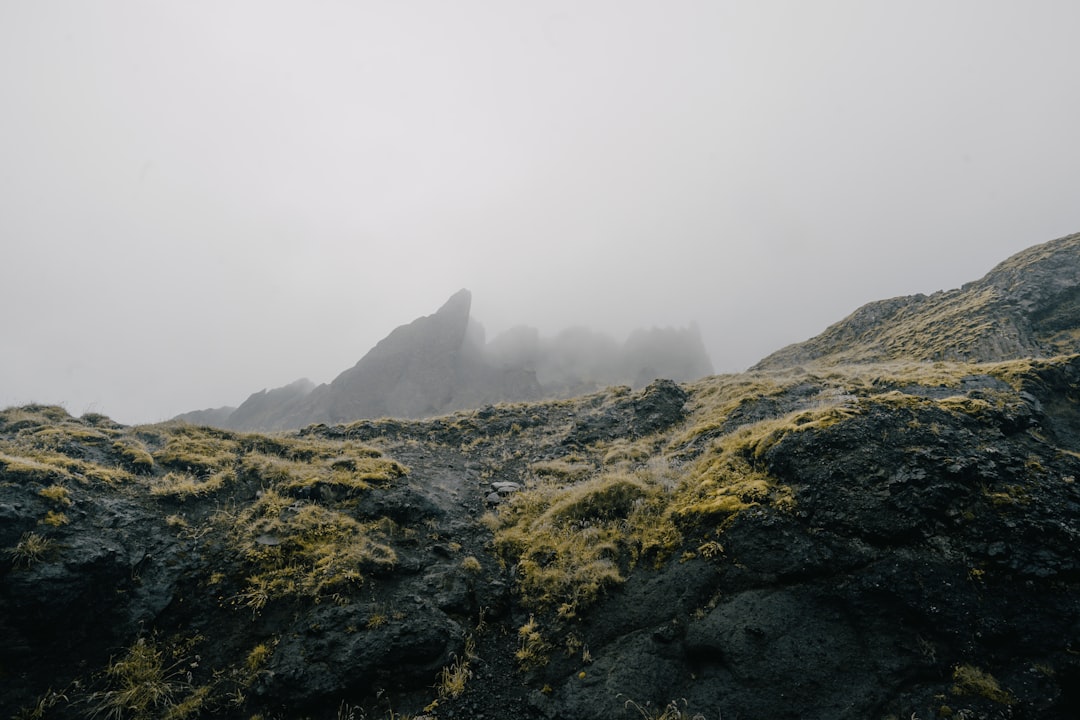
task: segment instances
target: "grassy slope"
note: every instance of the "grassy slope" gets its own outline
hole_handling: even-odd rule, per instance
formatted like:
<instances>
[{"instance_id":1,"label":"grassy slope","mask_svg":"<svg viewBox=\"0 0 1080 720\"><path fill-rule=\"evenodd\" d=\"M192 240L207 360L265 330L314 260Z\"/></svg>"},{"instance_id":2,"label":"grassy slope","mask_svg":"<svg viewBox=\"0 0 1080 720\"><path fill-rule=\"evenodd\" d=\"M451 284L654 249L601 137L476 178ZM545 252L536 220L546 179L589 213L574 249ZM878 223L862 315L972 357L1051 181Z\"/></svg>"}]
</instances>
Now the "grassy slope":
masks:
<instances>
[{"instance_id":1,"label":"grassy slope","mask_svg":"<svg viewBox=\"0 0 1080 720\"><path fill-rule=\"evenodd\" d=\"M870 303L810 340L784 348L761 361L756 368L774 370L808 363L839 364L905 361L968 361L1071 353L1079 350L1075 298L1059 308L1062 293L1073 293L1080 283L1080 233L1031 247L999 264L981 280L947 292L896 298ZM1045 323L1044 314L1059 314L1058 322Z\"/></svg>"},{"instance_id":2,"label":"grassy slope","mask_svg":"<svg viewBox=\"0 0 1080 720\"><path fill-rule=\"evenodd\" d=\"M424 557L418 546L445 542L464 572L489 583L515 567L515 603L530 619L514 631L513 662L523 670L543 666L555 649L575 645L574 622L637 569L722 553L725 530L740 513L763 506L785 514L797 510L791 487L769 473L760 458L781 439L851 420L875 407L905 402L932 403L950 412L977 413L988 399L968 400L959 388L966 377L989 376L1018 388L1035 368L1064 360L1026 361L980 365L953 363L871 365L778 373L753 373L711 377L691 386L687 420L650 436L605 438L580 447L565 443L576 417L603 412L627 394L623 388L569 401L500 407L493 417L472 411L429 422L366 421L331 432L245 434L179 424L121 427L96 414L74 419L60 408L31 406L0 411L0 486L38 500L38 521L3 548L10 574L64 561L65 543L79 529L78 505L113 495L150 505L162 531L222 549L189 585L210 591L222 612L244 618L321 604L363 604L379 585L392 583L401 555ZM22 717L62 716L64 707L92 708L105 717L198 717L202 713L254 717L259 708L248 692L273 655L278 634L258 635L215 656L215 666L180 673L207 638L159 637L149 628L103 665L83 668L70 677L42 677ZM393 457L419 456L440 446L470 459L481 481L514 480L524 488L483 518L462 516L444 526L471 538L464 547L429 518L406 522L370 510L380 495L409 482L428 482ZM464 654L434 679L429 694L448 708L456 687L468 681L468 655ZM393 607L371 605L368 630L397 621ZM462 487L453 491L477 508L480 488ZM916 400L909 390L913 385L934 390Z\"/></svg>"}]
</instances>

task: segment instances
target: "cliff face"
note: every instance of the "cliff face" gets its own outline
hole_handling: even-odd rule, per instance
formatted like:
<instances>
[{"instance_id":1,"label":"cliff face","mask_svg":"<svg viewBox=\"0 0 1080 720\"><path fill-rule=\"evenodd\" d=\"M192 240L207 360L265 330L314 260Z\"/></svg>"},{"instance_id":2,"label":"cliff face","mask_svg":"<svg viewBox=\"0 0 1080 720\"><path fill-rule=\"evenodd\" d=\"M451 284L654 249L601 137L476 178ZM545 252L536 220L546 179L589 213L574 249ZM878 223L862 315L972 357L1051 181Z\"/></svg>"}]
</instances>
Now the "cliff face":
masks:
<instances>
[{"instance_id":1,"label":"cliff face","mask_svg":"<svg viewBox=\"0 0 1080 720\"><path fill-rule=\"evenodd\" d=\"M277 429L296 428L316 422L339 422L363 418L394 417L412 418L433 416L458 409L501 401L536 399L544 395L534 376L521 368L498 368L483 358L483 341L470 317L471 293L461 289L435 313L394 329L359 361L328 384L316 387L304 380L282 388L253 394L235 411L214 417L217 425L238 429ZM179 418L199 420L206 416L187 414Z\"/></svg>"},{"instance_id":2,"label":"cliff face","mask_svg":"<svg viewBox=\"0 0 1080 720\"><path fill-rule=\"evenodd\" d=\"M434 314L397 328L370 351L352 368L339 375L319 397L319 403L307 413L313 419L335 422L367 417L420 417L433 415L450 406L467 354L465 343L472 297L466 289L455 294Z\"/></svg>"},{"instance_id":3,"label":"cliff face","mask_svg":"<svg viewBox=\"0 0 1080 720\"><path fill-rule=\"evenodd\" d=\"M471 294L461 289L436 312L395 329L359 361L328 384L315 387L304 379L285 387L253 394L238 408L201 411L180 415L179 419L237 429L275 430L302 427L315 422L338 422L381 417L420 418L501 402L571 396L622 383L640 388L658 377L686 381L709 375L713 370L696 327L677 329L670 328L636 332L622 345L603 335L584 328L570 329L547 341L530 328L518 328L485 344L482 329L470 316Z\"/></svg>"},{"instance_id":4,"label":"cliff face","mask_svg":"<svg viewBox=\"0 0 1080 720\"><path fill-rule=\"evenodd\" d=\"M980 280L952 291L890 299L868 304L813 339L782 349L759 362L753 370L776 369L814 363L832 364L908 360L931 361L942 360L984 362L1030 356L1047 356L1080 352L1080 234L1074 234L1030 248L1001 263Z\"/></svg>"}]
</instances>

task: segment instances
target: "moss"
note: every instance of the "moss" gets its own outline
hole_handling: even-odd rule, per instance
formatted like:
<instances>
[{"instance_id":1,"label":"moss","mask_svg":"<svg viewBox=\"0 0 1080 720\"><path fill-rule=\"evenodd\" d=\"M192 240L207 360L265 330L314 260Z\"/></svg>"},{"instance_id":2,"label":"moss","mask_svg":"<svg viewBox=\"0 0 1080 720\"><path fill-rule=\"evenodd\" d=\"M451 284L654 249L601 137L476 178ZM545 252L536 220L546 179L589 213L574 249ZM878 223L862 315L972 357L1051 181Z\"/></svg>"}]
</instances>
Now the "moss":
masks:
<instances>
[{"instance_id":1,"label":"moss","mask_svg":"<svg viewBox=\"0 0 1080 720\"><path fill-rule=\"evenodd\" d=\"M275 485L292 481L294 476L304 474L309 467L307 463L282 458L257 452L253 452L244 456L239 463L239 472L241 477L245 479L253 479Z\"/></svg>"},{"instance_id":2,"label":"moss","mask_svg":"<svg viewBox=\"0 0 1080 720\"><path fill-rule=\"evenodd\" d=\"M72 501L68 490L65 486L57 484L53 484L39 490L38 494L52 503L57 507L68 507L72 505Z\"/></svg>"},{"instance_id":3,"label":"moss","mask_svg":"<svg viewBox=\"0 0 1080 720\"><path fill-rule=\"evenodd\" d=\"M121 462L136 473L145 474L151 472L154 466L154 458L137 438L128 437L117 441L112 444L112 449L119 457Z\"/></svg>"},{"instance_id":4,"label":"moss","mask_svg":"<svg viewBox=\"0 0 1080 720\"><path fill-rule=\"evenodd\" d=\"M308 461L319 456L319 450L314 443L303 441L297 438L280 435L272 435L257 433L238 435L237 440L244 453L255 453L273 456L292 461Z\"/></svg>"},{"instance_id":5,"label":"moss","mask_svg":"<svg viewBox=\"0 0 1080 720\"><path fill-rule=\"evenodd\" d=\"M73 421L72 417L63 407L34 404L17 407L10 407L0 411L0 430L7 432L13 432L33 427Z\"/></svg>"},{"instance_id":6,"label":"moss","mask_svg":"<svg viewBox=\"0 0 1080 720\"><path fill-rule=\"evenodd\" d=\"M41 521L42 524L52 527L59 527L68 524L70 521L66 514L50 510Z\"/></svg>"},{"instance_id":7,"label":"moss","mask_svg":"<svg viewBox=\"0 0 1080 720\"><path fill-rule=\"evenodd\" d=\"M272 644L263 642L256 645L248 654L245 659L244 665L250 675L255 675L264 668L273 653L273 648Z\"/></svg>"},{"instance_id":8,"label":"moss","mask_svg":"<svg viewBox=\"0 0 1080 720\"><path fill-rule=\"evenodd\" d=\"M633 503L648 492L643 482L631 475L613 473L603 475L590 481L575 486L561 493L541 518L541 522L552 523L561 523L611 520L628 516L633 508Z\"/></svg>"},{"instance_id":9,"label":"moss","mask_svg":"<svg viewBox=\"0 0 1080 720\"><path fill-rule=\"evenodd\" d=\"M783 510L790 510L794 503L792 491L762 469L757 469L758 462L765 452L788 434L826 426L840 420L841 414L826 412L820 417L799 413L775 420L744 427L716 442L691 466L671 508L673 515L689 526L725 518L765 502Z\"/></svg>"},{"instance_id":10,"label":"moss","mask_svg":"<svg viewBox=\"0 0 1080 720\"><path fill-rule=\"evenodd\" d=\"M335 443L302 443L298 441L290 446L293 450L285 454L308 459L289 459L256 451L246 455L239 461L239 470L242 477L257 480L275 487L280 491L294 494L320 486L336 488L350 492L364 490L375 484L385 484L406 475L409 468L394 460L384 457L380 451L361 445ZM252 444L250 437L244 442Z\"/></svg>"},{"instance_id":11,"label":"moss","mask_svg":"<svg viewBox=\"0 0 1080 720\"><path fill-rule=\"evenodd\" d=\"M644 462L652 456L652 448L645 443L640 442L634 443L622 439L612 442L610 446L603 448L604 453L602 463L605 467L625 463L631 464Z\"/></svg>"},{"instance_id":12,"label":"moss","mask_svg":"<svg viewBox=\"0 0 1080 720\"><path fill-rule=\"evenodd\" d=\"M305 465L300 472L292 473L280 486L281 490L294 492L299 489L322 485L350 490L365 490L375 483L383 484L404 476L409 471L406 467L394 460L380 457L361 457L359 458L340 458L317 465Z\"/></svg>"},{"instance_id":13,"label":"moss","mask_svg":"<svg viewBox=\"0 0 1080 720\"><path fill-rule=\"evenodd\" d=\"M222 470L234 463L239 449L239 444L229 436L208 428L198 428L180 425L173 436L169 438L164 447L152 454L157 463L169 468L200 473L210 473Z\"/></svg>"},{"instance_id":14,"label":"moss","mask_svg":"<svg viewBox=\"0 0 1080 720\"><path fill-rule=\"evenodd\" d=\"M44 462L30 457L16 456L0 453L0 472L10 480L20 483L31 482L50 483L67 478L71 478L71 474L61 467L49 462Z\"/></svg>"},{"instance_id":15,"label":"moss","mask_svg":"<svg viewBox=\"0 0 1080 720\"><path fill-rule=\"evenodd\" d=\"M113 485L132 480L131 474L120 468L110 467L47 450L37 450L14 447L8 445L8 453L0 453L0 473L17 482L36 482L53 485L68 481L74 481L83 484L98 482Z\"/></svg>"},{"instance_id":16,"label":"moss","mask_svg":"<svg viewBox=\"0 0 1080 720\"><path fill-rule=\"evenodd\" d=\"M566 488L548 484L535 485L516 494L487 521L493 529L496 549L503 561L517 563L518 587L526 606L538 610L553 609L566 618L573 618L583 609L594 603L604 590L624 580L620 564L630 565L647 554L660 555L671 551L678 541L679 535L664 512L666 489L653 477L644 471L633 475L614 471Z\"/></svg>"},{"instance_id":17,"label":"moss","mask_svg":"<svg viewBox=\"0 0 1080 720\"><path fill-rule=\"evenodd\" d=\"M256 572L248 578L247 588L233 600L258 612L272 599L291 597L307 597L317 601L327 597L343 603L364 583L363 571L391 567L398 561L394 549L379 540L384 537L385 525L377 522L362 523L344 513L312 503L298 502L269 489L258 500L235 517L221 517L218 521L232 526L233 544Z\"/></svg>"},{"instance_id":18,"label":"moss","mask_svg":"<svg viewBox=\"0 0 1080 720\"><path fill-rule=\"evenodd\" d=\"M231 470L223 470L205 478L200 478L190 474L181 472L170 472L160 479L152 483L150 487L150 495L162 497L168 497L183 500L190 498L207 496L215 493L236 480L236 474Z\"/></svg>"},{"instance_id":19,"label":"moss","mask_svg":"<svg viewBox=\"0 0 1080 720\"><path fill-rule=\"evenodd\" d=\"M73 423L63 423L63 424L40 427L27 436L27 441L36 447L47 449L66 450L78 445L103 446L109 443L118 431L110 429L100 429Z\"/></svg>"},{"instance_id":20,"label":"moss","mask_svg":"<svg viewBox=\"0 0 1080 720\"><path fill-rule=\"evenodd\" d=\"M953 683L952 692L957 695L977 695L997 703L1007 705L1014 705L1016 700L1010 693L1000 687L999 683L991 674L971 665L964 664L955 667L953 673Z\"/></svg>"},{"instance_id":21,"label":"moss","mask_svg":"<svg viewBox=\"0 0 1080 720\"><path fill-rule=\"evenodd\" d=\"M134 481L134 475L120 467L110 467L95 463L71 460L66 463L67 468L77 480L87 483L98 482L114 486Z\"/></svg>"}]
</instances>

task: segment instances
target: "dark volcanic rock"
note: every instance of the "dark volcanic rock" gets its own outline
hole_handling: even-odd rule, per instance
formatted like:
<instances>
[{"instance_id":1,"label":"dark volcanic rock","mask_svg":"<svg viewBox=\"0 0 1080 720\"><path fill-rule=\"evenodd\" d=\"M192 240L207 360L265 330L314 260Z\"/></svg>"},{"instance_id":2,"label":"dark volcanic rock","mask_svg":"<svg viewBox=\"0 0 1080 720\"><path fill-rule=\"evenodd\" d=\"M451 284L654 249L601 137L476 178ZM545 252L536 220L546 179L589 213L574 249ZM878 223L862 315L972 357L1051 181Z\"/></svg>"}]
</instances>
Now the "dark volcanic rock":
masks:
<instances>
[{"instance_id":1,"label":"dark volcanic rock","mask_svg":"<svg viewBox=\"0 0 1080 720\"><path fill-rule=\"evenodd\" d=\"M0 707L6 714L54 700L49 717L75 719L106 701L115 682L104 668L143 641L184 669L168 685L174 702L206 692L202 717L332 717L336 713L419 713L428 705L437 717L494 716L565 718L634 715L633 702L657 716L671 702L687 717L838 718L1072 718L1080 708L1072 683L1080 676L1080 489L1080 357L957 369L949 383L916 375L806 373L765 385L769 394L723 395L750 379L714 378L688 388L661 380L638 392L620 387L577 400L495 407L428 420L366 420L343 426L315 425L298 434L261 437L175 426L134 430L62 417L31 422L11 413L0 458L0 543L14 562L0 563L0 629L10 641L0 648ZM518 581L525 570L493 552L490 527L479 522L488 493L509 488L498 508L539 502L536 487L575 494L574 479L536 482L532 467L595 467L615 448L667 448L655 456L622 455L616 478L659 478L670 485L651 500L668 502L678 533L669 555L628 556L612 541L609 551L623 578L572 617L526 604ZM254 594L252 558L308 547L353 522L392 549L392 563L359 562L362 581L321 596ZM177 442L236 443L230 467L243 469L216 495L184 499L147 495L177 463L167 451ZM739 512L690 515L677 508L697 481L727 481L733 467L709 459L736 446L752 476L786 490L780 504L752 492ZM158 461L149 472L118 484L78 479L63 467L13 459L12 452L48 443L83 463L116 461L112 440L144 443ZM386 446L409 472L348 491L334 472L357 471L374 452L358 443ZM523 672L516 666L522 627L534 621L548 644L546 663ZM272 488L282 499L277 511L258 522L253 551L236 532ZM460 697L435 697L445 671L466 658L470 675ZM29 531L49 538L52 551L28 564L14 550ZM68 524L42 523L57 502L41 491L59 483L69 491ZM287 539L273 518L319 520L300 544ZM608 517L629 517L645 490L632 487L624 502L605 501ZM566 532L601 533L600 518L581 511ZM538 564L556 562L558 549L532 556Z\"/></svg>"},{"instance_id":2,"label":"dark volcanic rock","mask_svg":"<svg viewBox=\"0 0 1080 720\"><path fill-rule=\"evenodd\" d=\"M308 625L304 632L285 636L274 655L256 691L268 701L288 707L318 706L333 697L351 693L362 694L374 687L418 683L430 683L459 644L463 629L439 609L414 596L401 599L395 610L404 616L399 620L372 628L363 628L367 613L361 608L329 606L319 607L308 616Z\"/></svg>"},{"instance_id":3,"label":"dark volcanic rock","mask_svg":"<svg viewBox=\"0 0 1080 720\"><path fill-rule=\"evenodd\" d=\"M656 380L638 395L625 394L601 412L589 415L577 421L567 439L568 443L586 444L623 437L638 438L670 427L683 419L685 415L684 407L687 397L686 392L671 380Z\"/></svg>"},{"instance_id":4,"label":"dark volcanic rock","mask_svg":"<svg viewBox=\"0 0 1080 720\"><path fill-rule=\"evenodd\" d=\"M722 551L633 576L592 613L585 634L595 660L580 680L573 665L553 667L546 679L558 691L536 703L549 717L589 717L621 711L621 699L651 699L657 711L669 700L706 717L820 718L941 717L1074 717L1080 707L1068 681L1080 668L1073 651L1080 642L1080 606L1074 594L1080 582L1080 491L1075 483L1080 462L1073 450L1080 358L1064 363L1049 363L1025 377L1024 391L970 389L971 404L897 393L854 401L850 418L823 428L784 434L760 456L760 469L794 489L792 513L759 506L729 520L720 537ZM987 688L956 690L953 674L970 667L991 669L1010 699ZM773 411L809 394L796 388ZM1052 656L1057 680L1038 670ZM1052 416L1044 408L1056 398L1072 398L1057 402Z\"/></svg>"},{"instance_id":5,"label":"dark volcanic rock","mask_svg":"<svg viewBox=\"0 0 1080 720\"><path fill-rule=\"evenodd\" d=\"M66 513L78 528L60 527L44 534L40 520L52 506L39 493L42 485L21 483L0 490L4 505L12 510L0 529L0 547L13 548L28 532L48 537L50 547L40 562L22 563L3 558L0 568L0 632L6 641L0 644L0 672L13 687L27 687L35 676L73 673L88 661L104 662L113 650L154 620L171 604L193 566L169 533L162 532L159 517L142 502L97 493L77 486L69 489L72 504Z\"/></svg>"}]
</instances>

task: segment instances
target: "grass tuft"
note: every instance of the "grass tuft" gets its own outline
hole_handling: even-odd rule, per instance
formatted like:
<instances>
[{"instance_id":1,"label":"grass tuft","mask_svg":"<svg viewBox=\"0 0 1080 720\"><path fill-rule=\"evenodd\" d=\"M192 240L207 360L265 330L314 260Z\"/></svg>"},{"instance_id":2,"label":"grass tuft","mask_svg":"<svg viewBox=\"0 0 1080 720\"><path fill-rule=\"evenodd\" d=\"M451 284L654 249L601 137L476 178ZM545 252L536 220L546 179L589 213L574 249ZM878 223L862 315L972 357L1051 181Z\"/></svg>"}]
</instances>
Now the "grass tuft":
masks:
<instances>
[{"instance_id":1,"label":"grass tuft","mask_svg":"<svg viewBox=\"0 0 1080 720\"><path fill-rule=\"evenodd\" d=\"M55 548L54 542L37 533L30 531L23 534L15 546L7 550L14 566L27 568L46 559L47 555Z\"/></svg>"}]
</instances>

